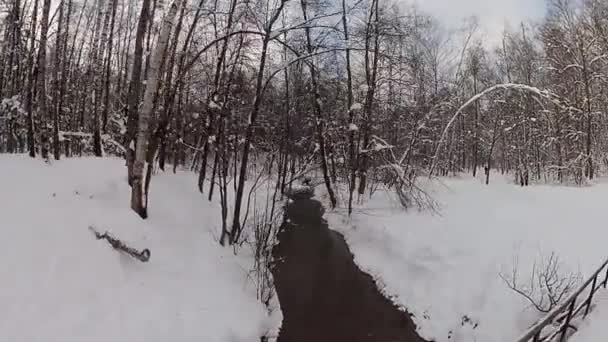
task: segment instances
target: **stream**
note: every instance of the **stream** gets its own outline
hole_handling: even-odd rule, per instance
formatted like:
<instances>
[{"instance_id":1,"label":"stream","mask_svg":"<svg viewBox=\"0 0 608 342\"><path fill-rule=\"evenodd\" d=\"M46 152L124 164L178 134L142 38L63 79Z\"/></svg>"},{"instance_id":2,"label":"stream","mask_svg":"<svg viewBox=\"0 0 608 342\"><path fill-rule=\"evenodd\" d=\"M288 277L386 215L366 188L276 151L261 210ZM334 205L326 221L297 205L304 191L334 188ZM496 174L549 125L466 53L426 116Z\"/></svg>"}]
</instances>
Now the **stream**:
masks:
<instances>
[{"instance_id":1,"label":"stream","mask_svg":"<svg viewBox=\"0 0 608 342\"><path fill-rule=\"evenodd\" d=\"M321 203L311 198L313 192L308 196L295 198L287 205L285 221L281 227L278 237L279 243L273 248L273 254L276 264L272 271L277 292L284 318L277 342L425 342L416 332L416 328L409 314L399 309L379 291L372 277L358 268L342 235L330 229L323 217L324 209Z\"/></svg>"}]
</instances>

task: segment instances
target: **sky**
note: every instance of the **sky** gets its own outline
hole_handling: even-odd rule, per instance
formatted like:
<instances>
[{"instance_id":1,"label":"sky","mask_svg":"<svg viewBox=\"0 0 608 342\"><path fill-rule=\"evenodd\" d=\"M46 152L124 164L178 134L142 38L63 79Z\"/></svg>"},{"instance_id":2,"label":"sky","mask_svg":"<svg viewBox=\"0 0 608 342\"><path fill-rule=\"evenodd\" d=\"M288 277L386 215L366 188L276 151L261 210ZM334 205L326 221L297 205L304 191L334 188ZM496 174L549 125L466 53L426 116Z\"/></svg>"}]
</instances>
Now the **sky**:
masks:
<instances>
[{"instance_id":1,"label":"sky","mask_svg":"<svg viewBox=\"0 0 608 342\"><path fill-rule=\"evenodd\" d=\"M410 0L421 10L434 16L448 28L454 28L459 27L462 23L464 18L474 15L478 17L480 27L489 44L499 43L506 23L512 28L516 28L522 21L531 20L539 20L543 18L546 10L545 0Z\"/></svg>"}]
</instances>

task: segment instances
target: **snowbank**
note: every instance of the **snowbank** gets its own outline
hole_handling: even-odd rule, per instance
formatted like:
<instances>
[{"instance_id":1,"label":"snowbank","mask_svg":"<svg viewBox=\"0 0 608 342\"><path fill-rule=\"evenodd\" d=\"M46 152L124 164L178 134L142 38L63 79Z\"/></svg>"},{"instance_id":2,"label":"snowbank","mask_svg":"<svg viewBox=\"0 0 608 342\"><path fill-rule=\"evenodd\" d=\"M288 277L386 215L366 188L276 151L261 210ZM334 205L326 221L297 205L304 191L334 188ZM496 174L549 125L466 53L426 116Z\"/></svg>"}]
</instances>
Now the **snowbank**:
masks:
<instances>
[{"instance_id":1,"label":"snowbank","mask_svg":"<svg viewBox=\"0 0 608 342\"><path fill-rule=\"evenodd\" d=\"M578 327L579 330L568 340L571 342L594 342L605 341L608 334L608 330L606 327L606 323L608 320L608 291L600 291L594 301L594 309Z\"/></svg>"},{"instance_id":2,"label":"snowbank","mask_svg":"<svg viewBox=\"0 0 608 342\"><path fill-rule=\"evenodd\" d=\"M235 256L230 248L221 248L216 241L219 230L219 211L216 204L211 204L195 190L196 176L187 172L155 175L151 189L149 220L142 220L129 209L130 188L126 185L124 162L117 159L70 159L48 164L22 156L0 156L0 260L0 341L142 341L150 342L182 341L255 341L277 322L267 318L266 309L255 299L255 289L248 276L253 261L245 256ZM104 241L96 240L88 229L91 224L101 231L108 231L137 249L150 248L151 256L149 263L142 263L115 251Z\"/></svg>"},{"instance_id":3,"label":"snowbank","mask_svg":"<svg viewBox=\"0 0 608 342\"><path fill-rule=\"evenodd\" d=\"M560 257L563 272L581 272L583 276L592 273L606 257L605 242L608 238L606 200L608 196L608 184L600 183L594 186L581 188L548 186L533 186L522 188L495 177L489 187L485 186L480 179L446 179L443 186L438 186L433 193L441 205L440 215L417 212L404 212L387 192L379 192L369 202L357 209L349 221L343 209L329 214L330 227L343 232L361 268L374 275L387 294L415 315L414 319L422 336L439 341L512 341L540 316L523 298L511 291L500 277L500 273L510 274L517 258L519 260L520 278L523 283L529 280L533 263L554 251Z\"/></svg>"}]
</instances>

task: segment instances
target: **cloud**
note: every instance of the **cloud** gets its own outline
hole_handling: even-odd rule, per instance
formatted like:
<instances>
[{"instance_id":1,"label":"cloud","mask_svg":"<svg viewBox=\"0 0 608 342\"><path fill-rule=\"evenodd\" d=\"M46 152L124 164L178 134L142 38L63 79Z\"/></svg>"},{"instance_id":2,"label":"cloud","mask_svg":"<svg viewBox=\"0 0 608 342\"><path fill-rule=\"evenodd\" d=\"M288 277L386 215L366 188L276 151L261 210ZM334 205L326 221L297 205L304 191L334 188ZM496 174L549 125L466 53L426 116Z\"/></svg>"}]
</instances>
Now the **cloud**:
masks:
<instances>
[{"instance_id":1,"label":"cloud","mask_svg":"<svg viewBox=\"0 0 608 342\"><path fill-rule=\"evenodd\" d=\"M473 15L477 16L482 31L489 44L494 44L500 41L505 25L515 29L522 21L530 20L535 21L541 20L546 11L545 0L404 0L406 3L415 4L415 6L425 12L434 16L448 28L456 28L460 26L464 19Z\"/></svg>"}]
</instances>

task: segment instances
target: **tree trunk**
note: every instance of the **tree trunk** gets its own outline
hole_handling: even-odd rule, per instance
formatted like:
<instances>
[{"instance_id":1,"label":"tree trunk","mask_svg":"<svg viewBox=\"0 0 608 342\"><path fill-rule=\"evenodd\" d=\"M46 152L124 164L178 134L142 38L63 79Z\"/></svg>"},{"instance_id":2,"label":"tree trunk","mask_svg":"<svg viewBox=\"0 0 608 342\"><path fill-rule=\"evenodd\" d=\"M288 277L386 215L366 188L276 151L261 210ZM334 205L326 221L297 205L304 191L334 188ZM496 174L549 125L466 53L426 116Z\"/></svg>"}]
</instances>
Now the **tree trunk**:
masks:
<instances>
[{"instance_id":1,"label":"tree trunk","mask_svg":"<svg viewBox=\"0 0 608 342\"><path fill-rule=\"evenodd\" d=\"M309 71L311 75L311 79L313 96L313 106L316 118L315 119L315 124L321 161L321 168L323 175L325 185L330 199L331 207L335 208L337 204L337 200L334 192L332 188L326 152L325 131L325 125L326 121L323 115L321 104L321 97L319 93L318 80L316 66L314 65L314 61L309 61ZM310 33L310 29L307 25L305 28L306 44L308 54L313 54L314 50L312 44ZM300 0L304 21L308 21L307 6L306 0Z\"/></svg>"},{"instance_id":2,"label":"tree trunk","mask_svg":"<svg viewBox=\"0 0 608 342\"><path fill-rule=\"evenodd\" d=\"M114 31L116 15L117 5L118 0L111 0L109 5L111 14L110 15L110 21L109 36L105 45L107 45L107 54L104 73L104 79L105 79L103 92L104 94L103 112L102 119L102 127L101 129L104 134L107 133L107 128L110 105L111 62L113 49L114 39Z\"/></svg>"},{"instance_id":3,"label":"tree trunk","mask_svg":"<svg viewBox=\"0 0 608 342\"><path fill-rule=\"evenodd\" d=\"M346 14L346 0L342 0L342 20L346 47L345 51L347 79L347 110L349 118L349 128L348 126L349 134L349 162L350 172L349 187L348 210L348 214L352 215L352 209L353 195L355 190L356 184L357 156L357 152L355 146L355 117L353 108L353 97L352 76L349 43L350 45L348 26Z\"/></svg>"},{"instance_id":4,"label":"tree trunk","mask_svg":"<svg viewBox=\"0 0 608 342\"><path fill-rule=\"evenodd\" d=\"M149 20L149 14L150 0L143 0L142 7L137 29L134 54L131 78L129 89L127 108L127 130L124 143L127 148L126 159L128 174L128 183L133 186L133 168L135 157L136 144L135 140L138 123L138 108L140 100L142 82L141 77L143 58L143 44L146 33L147 24Z\"/></svg>"},{"instance_id":5,"label":"tree trunk","mask_svg":"<svg viewBox=\"0 0 608 342\"><path fill-rule=\"evenodd\" d=\"M478 143L479 137L479 103L480 102L476 101L474 107L474 123L473 146L473 157L472 174L475 179L478 166L479 142ZM478 94L477 85L477 75L475 72L473 75L473 88L474 94Z\"/></svg>"},{"instance_id":6,"label":"tree trunk","mask_svg":"<svg viewBox=\"0 0 608 342\"><path fill-rule=\"evenodd\" d=\"M213 87L210 95L207 99L206 106L208 109L208 115L206 121L206 126L205 133L207 138L204 144L201 159L202 164L199 176L199 190L203 192L203 184L206 177L206 171L207 167L208 155L210 148L210 141L209 137L212 133L214 129L215 114L213 109L209 109L212 101L216 101L215 97L217 96L222 76L222 68L226 55L229 42L229 38L224 39L216 61L216 65L214 77ZM230 8L228 14L226 29L226 35L229 34L232 28L234 12L236 8L237 0L231 0ZM214 26L214 27L217 32L217 26Z\"/></svg>"},{"instance_id":7,"label":"tree trunk","mask_svg":"<svg viewBox=\"0 0 608 342\"><path fill-rule=\"evenodd\" d=\"M238 177L236 190L233 220L229 238L229 244L236 243L241 230L240 213L244 193L245 181L249 157L250 149L253 137L253 133L256 122L257 116L260 110L264 88L264 74L266 63L268 46L271 36L272 28L282 11L287 0L281 0L279 6L267 22L265 29L262 45L261 53L256 77L255 96L246 131L245 138Z\"/></svg>"},{"instance_id":8,"label":"tree trunk","mask_svg":"<svg viewBox=\"0 0 608 342\"><path fill-rule=\"evenodd\" d=\"M151 137L151 141L148 148L148 173L151 173L155 155L158 150L159 163L160 169L164 171L165 138L169 125L175 97L175 93L172 94L173 71L174 67L177 48L180 33L185 12L185 6L182 5L177 25L173 34L173 42L170 44L169 59L164 62L167 67L166 69L165 88L164 109L161 113Z\"/></svg>"},{"instance_id":9,"label":"tree trunk","mask_svg":"<svg viewBox=\"0 0 608 342\"><path fill-rule=\"evenodd\" d=\"M36 38L37 14L39 0L34 0L34 4L32 18L31 30L30 53L28 59L28 84L27 88L25 108L28 115L27 120L28 134L28 148L30 157L34 158L36 154L35 134L34 115L33 107L34 97L34 90L37 80L38 67L35 63L34 55Z\"/></svg>"},{"instance_id":10,"label":"tree trunk","mask_svg":"<svg viewBox=\"0 0 608 342\"><path fill-rule=\"evenodd\" d=\"M170 8L163 21L159 38L154 52L151 57L141 113L138 120L137 141L134 165L133 166L133 180L131 200L131 208L143 218L147 218L147 209L148 199L145 189L145 185L151 175L146 173L146 164L150 134L150 129L154 107L154 99L157 89L159 77L159 73L162 67L163 55L167 47L170 32L176 16L179 4L184 0L177 0L171 4Z\"/></svg>"},{"instance_id":11,"label":"tree trunk","mask_svg":"<svg viewBox=\"0 0 608 342\"><path fill-rule=\"evenodd\" d=\"M61 108L60 107L60 99L62 95L61 90L61 57L62 55L61 50L63 46L62 42L64 21L64 1L61 0L58 8L59 14L55 52L54 78L55 92L55 105L53 109L53 152L55 160L60 160L60 155L59 126L59 120Z\"/></svg>"},{"instance_id":12,"label":"tree trunk","mask_svg":"<svg viewBox=\"0 0 608 342\"><path fill-rule=\"evenodd\" d=\"M378 4L379 0L373 0L371 7L366 28L366 35L365 68L367 87L367 91L365 103L365 120L363 132L363 148L368 149L372 126L372 114L376 83L378 65L379 53L379 8ZM361 156L359 165L360 173L360 180L358 192L360 196L364 194L367 182L368 157L366 153ZM374 50L372 63L370 71L369 61L370 45L370 30L372 25L374 28ZM372 24L372 17L374 21Z\"/></svg>"},{"instance_id":13,"label":"tree trunk","mask_svg":"<svg viewBox=\"0 0 608 342\"><path fill-rule=\"evenodd\" d=\"M107 9L105 9L105 0L99 0L97 5L98 9L96 17L95 30L92 38L90 63L89 68L89 73L92 79L92 86L90 90L87 83L85 86L89 106L89 111L93 111L93 149L95 156L99 157L103 156L103 151L101 137L100 105L101 101L101 70L104 66L100 66L102 59L104 44L107 37L107 20L101 20L106 17Z\"/></svg>"},{"instance_id":14,"label":"tree trunk","mask_svg":"<svg viewBox=\"0 0 608 342\"><path fill-rule=\"evenodd\" d=\"M585 172L586 176L590 179L594 179L594 174L592 154L592 120L591 101L590 78L588 74L588 67L586 59L583 51L583 66L584 88L585 94L586 126L586 165Z\"/></svg>"},{"instance_id":15,"label":"tree trunk","mask_svg":"<svg viewBox=\"0 0 608 342\"><path fill-rule=\"evenodd\" d=\"M37 102L37 112L42 121L46 121L48 114L47 106L46 83L46 54L48 34L49 16L51 0L44 0L42 11L40 41L38 55ZM41 142L41 149L43 158L47 159L49 150L49 133L45 127L42 131Z\"/></svg>"}]
</instances>

